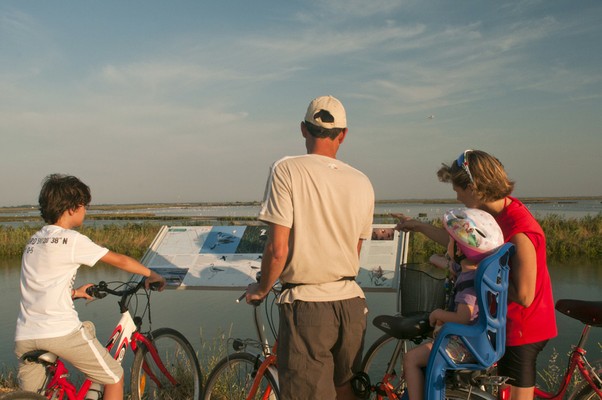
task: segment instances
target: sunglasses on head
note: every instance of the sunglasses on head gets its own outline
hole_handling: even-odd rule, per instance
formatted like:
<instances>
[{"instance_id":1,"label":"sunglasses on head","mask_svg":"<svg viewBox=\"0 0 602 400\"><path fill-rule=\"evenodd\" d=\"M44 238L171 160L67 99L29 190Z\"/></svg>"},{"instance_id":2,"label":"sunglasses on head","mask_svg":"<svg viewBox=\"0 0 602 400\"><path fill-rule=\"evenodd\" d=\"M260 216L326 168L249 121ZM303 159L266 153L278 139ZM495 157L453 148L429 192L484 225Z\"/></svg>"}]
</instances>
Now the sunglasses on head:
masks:
<instances>
[{"instance_id":1,"label":"sunglasses on head","mask_svg":"<svg viewBox=\"0 0 602 400\"><path fill-rule=\"evenodd\" d=\"M474 183L474 180L469 168L469 163L467 157L467 153L473 150L467 149L460 155L456 161L457 166L463 169L468 175L471 182L472 183Z\"/></svg>"}]
</instances>

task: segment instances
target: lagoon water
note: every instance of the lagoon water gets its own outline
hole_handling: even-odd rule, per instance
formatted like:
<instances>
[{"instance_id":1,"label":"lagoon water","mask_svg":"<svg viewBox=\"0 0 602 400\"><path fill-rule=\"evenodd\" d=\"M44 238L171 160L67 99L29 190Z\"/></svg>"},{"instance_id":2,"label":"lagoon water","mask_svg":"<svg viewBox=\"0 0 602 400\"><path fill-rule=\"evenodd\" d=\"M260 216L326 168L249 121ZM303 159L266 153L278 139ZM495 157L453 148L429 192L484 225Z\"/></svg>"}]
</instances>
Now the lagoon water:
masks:
<instances>
[{"instance_id":1,"label":"lagoon water","mask_svg":"<svg viewBox=\"0 0 602 400\"><path fill-rule=\"evenodd\" d=\"M210 355L215 342L222 343L230 336L239 337L255 337L250 306L235 302L241 291L211 290L169 290L151 295L153 328L168 326L181 331L199 352L202 358ZM19 298L19 259L0 260L0 273L2 277L0 284L0 322L2 327L0 333L0 366L14 367L17 363L13 353L14 330ZM586 300L601 300L602 265L555 264L550 266L555 298L576 298ZM86 304L83 300L76 301L76 307L82 320L92 320L96 324L98 336L102 342L109 336L118 319L118 311L115 297L108 296L104 299ZM555 348L559 354L559 367L564 368L569 346L578 340L583 325L557 312L559 336L550 342L539 358L540 366L546 365ZM94 268L81 267L76 284L106 280L127 280L130 276L110 267L103 266ZM396 313L395 293L385 293L367 292L367 298L370 312L369 321L378 314ZM587 348L593 361L601 358L599 345L602 341L602 329L593 329ZM366 341L367 347L380 335L380 331L369 324ZM131 362L131 353L125 363Z\"/></svg>"},{"instance_id":2,"label":"lagoon water","mask_svg":"<svg viewBox=\"0 0 602 400\"><path fill-rule=\"evenodd\" d=\"M124 210L111 210L107 211L91 209L88 213L97 215L108 214L125 214L134 212L155 215L159 217L181 217L185 218L198 217L256 217L259 211L259 205L199 205L189 206L179 205L172 206L140 208ZM551 200L543 202L524 202L536 217L541 217L552 214L560 215L566 218L578 218L588 215L592 216L602 213L602 202L598 199L562 201L564 200ZM375 207L375 214L386 215L390 213L403 213L409 216L416 217L420 216L430 219L437 218L450 208L459 207L459 203L436 203L412 202L393 202L377 203ZM6 209L2 216L39 217L39 212L35 207L28 211L11 212Z\"/></svg>"}]
</instances>

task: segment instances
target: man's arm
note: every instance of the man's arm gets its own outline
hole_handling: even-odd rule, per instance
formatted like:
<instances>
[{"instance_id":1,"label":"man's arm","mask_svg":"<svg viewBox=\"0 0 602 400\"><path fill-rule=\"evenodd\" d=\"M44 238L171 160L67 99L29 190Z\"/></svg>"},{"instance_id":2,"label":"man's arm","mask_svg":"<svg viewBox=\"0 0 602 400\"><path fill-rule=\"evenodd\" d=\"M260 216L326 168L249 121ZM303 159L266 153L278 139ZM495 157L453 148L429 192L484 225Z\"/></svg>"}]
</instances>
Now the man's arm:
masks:
<instances>
[{"instance_id":1,"label":"man's arm","mask_svg":"<svg viewBox=\"0 0 602 400\"><path fill-rule=\"evenodd\" d=\"M246 297L248 303L255 300L261 300L267 295L274 284L281 274L285 266L288 255L289 247L288 247L290 232L290 228L280 225L270 223L268 229L268 240L264 249L261 267L261 278L260 282L249 285Z\"/></svg>"}]
</instances>

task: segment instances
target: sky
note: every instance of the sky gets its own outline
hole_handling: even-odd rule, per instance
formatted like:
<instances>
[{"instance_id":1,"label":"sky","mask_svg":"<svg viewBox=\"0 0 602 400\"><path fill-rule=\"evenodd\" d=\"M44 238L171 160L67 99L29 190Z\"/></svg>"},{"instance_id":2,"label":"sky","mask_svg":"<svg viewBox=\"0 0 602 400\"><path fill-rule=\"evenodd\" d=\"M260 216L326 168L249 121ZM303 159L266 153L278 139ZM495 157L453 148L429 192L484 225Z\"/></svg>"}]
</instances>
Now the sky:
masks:
<instances>
[{"instance_id":1,"label":"sky","mask_svg":"<svg viewBox=\"0 0 602 400\"><path fill-rule=\"evenodd\" d=\"M50 172L76 175L92 188L92 204L239 201L261 201L270 164L282 157L306 152L299 127L311 98L329 94L339 98L346 107L349 132L337 156L365 173L372 180L377 200L454 198L451 186L437 181L436 172L442 162L449 164L467 148L484 150L499 158L516 184L516 196L602 196L602 3L598 0L519 1L419 0L156 1L63 1L3 0L0 6L0 207L36 204L41 182Z\"/></svg>"}]
</instances>

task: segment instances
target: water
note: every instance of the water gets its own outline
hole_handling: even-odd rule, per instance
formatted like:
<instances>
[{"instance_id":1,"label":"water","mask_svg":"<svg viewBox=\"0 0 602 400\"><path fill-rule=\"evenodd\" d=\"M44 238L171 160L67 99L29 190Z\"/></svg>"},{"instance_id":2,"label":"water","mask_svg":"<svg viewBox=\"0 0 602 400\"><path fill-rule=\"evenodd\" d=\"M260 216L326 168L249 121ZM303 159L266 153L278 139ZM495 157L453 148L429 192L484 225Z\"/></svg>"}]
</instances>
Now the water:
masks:
<instances>
[{"instance_id":1,"label":"water","mask_svg":"<svg viewBox=\"0 0 602 400\"><path fill-rule=\"evenodd\" d=\"M234 301L240 295L240 291L212 290L170 290L152 295L152 316L154 329L165 326L172 327L182 332L197 350L203 352L204 346L216 341L222 343L221 337L228 337L230 332L237 337L254 337L254 326L252 320L252 308L244 304ZM0 301L3 305L0 309L0 320L2 327L0 334L0 364L12 367L17 366L13 351L14 326L18 310L19 292L19 259L0 260ZM555 298L577 298L585 300L600 300L600 288L599 284L602 280L602 264L577 265L578 264L555 264L550 266ZM115 298L109 296L102 300L95 301L87 305L81 300L76 301L76 307L82 320L91 320L96 324L98 337L103 341L108 337L118 319L118 312ZM555 348L560 356L559 367L564 368L567 353L571 344L576 343L583 327L579 322L557 313L559 336L550 342L539 358L539 367L546 365ZM130 275L110 267L99 267L93 268L81 267L76 284L106 280L127 280ZM367 292L367 299L370 311L369 320L379 314L396 313L396 297L394 293ZM602 329L596 329L592 331L587 348L590 352L592 361L601 358L598 342L602 344ZM366 348L382 333L370 325L367 333ZM131 353L126 360L126 364L131 361Z\"/></svg>"},{"instance_id":2,"label":"water","mask_svg":"<svg viewBox=\"0 0 602 400\"><path fill-rule=\"evenodd\" d=\"M87 213L91 215L141 213L154 215L158 217L206 218L211 217L256 217L259 211L259 205L209 205L205 206L174 206L139 208L132 210L96 210L92 209ZM576 200L572 201L552 200L546 202L526 203L531 212L538 217L555 214L570 218L578 218L589 215L594 216L602 212L602 201L597 200ZM430 204L419 202L412 203L392 202L390 203L376 203L375 208L375 214L403 213L409 216L416 217L420 216L430 219L439 218L447 209L460 206L456 203L442 204ZM23 223L40 225L39 212L35 207L29 210L16 212L3 212L1 216L14 216L31 218L30 222L4 222L0 224L15 226L25 224ZM90 220L86 224L96 224L105 222L108 220ZM171 225L178 224L174 221L170 221ZM120 221L110 220L113 224ZM129 220L123 222L137 222Z\"/></svg>"}]
</instances>

